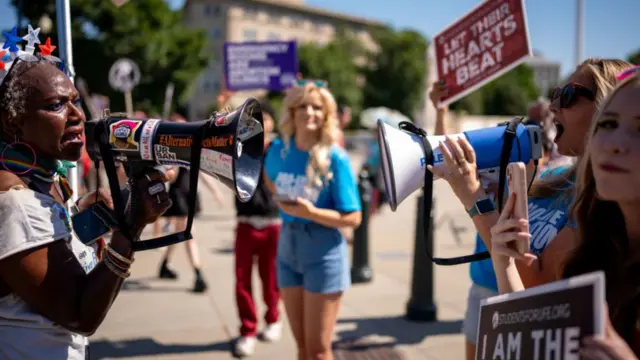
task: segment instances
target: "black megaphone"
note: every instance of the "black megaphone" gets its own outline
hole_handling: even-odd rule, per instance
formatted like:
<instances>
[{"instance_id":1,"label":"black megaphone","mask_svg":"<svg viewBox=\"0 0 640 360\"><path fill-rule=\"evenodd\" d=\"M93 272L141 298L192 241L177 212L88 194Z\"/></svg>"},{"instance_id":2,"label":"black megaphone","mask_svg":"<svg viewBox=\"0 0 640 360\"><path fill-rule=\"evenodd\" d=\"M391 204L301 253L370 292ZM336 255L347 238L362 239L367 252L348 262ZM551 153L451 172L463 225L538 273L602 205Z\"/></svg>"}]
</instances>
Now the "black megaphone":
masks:
<instances>
[{"instance_id":1,"label":"black megaphone","mask_svg":"<svg viewBox=\"0 0 640 360\"><path fill-rule=\"evenodd\" d=\"M192 238L191 231L195 210L199 170L216 178L235 193L241 202L249 201L255 192L263 169L264 138L262 112L259 102L254 98L249 98L240 107L229 113L215 112L208 120L181 123L155 119L136 119L120 114L105 114L104 118L86 122L85 127L87 152L98 168L100 160L104 163L114 204L114 216L120 231L132 241L134 251L148 250L175 244ZM140 241L131 234L129 225L137 212L139 204L136 192L132 192L129 204L129 218L125 214L127 196L123 196L117 177L116 160L124 164L131 183L139 179L145 169L159 165L171 165L190 169L189 211L186 229L181 233L176 233L158 238Z\"/></svg>"}]
</instances>

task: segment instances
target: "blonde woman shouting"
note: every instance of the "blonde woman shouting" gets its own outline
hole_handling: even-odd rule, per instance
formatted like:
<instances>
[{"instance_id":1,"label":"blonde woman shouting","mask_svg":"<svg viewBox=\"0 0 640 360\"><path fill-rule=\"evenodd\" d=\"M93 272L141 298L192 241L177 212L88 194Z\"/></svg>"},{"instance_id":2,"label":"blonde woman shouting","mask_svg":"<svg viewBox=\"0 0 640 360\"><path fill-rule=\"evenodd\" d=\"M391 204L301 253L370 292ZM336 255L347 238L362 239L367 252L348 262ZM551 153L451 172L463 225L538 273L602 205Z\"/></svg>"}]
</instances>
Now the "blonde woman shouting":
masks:
<instances>
[{"instance_id":1,"label":"blonde woman shouting","mask_svg":"<svg viewBox=\"0 0 640 360\"><path fill-rule=\"evenodd\" d=\"M640 168L640 80L637 68L626 74L626 78L601 105L589 132L589 141L577 172L577 194L572 210L577 223L578 242L570 249L561 269L561 277L565 278L600 270L605 272L607 293L606 298L610 320L606 322L605 336L586 339L583 343L582 354L584 359L635 360L640 353L640 248ZM524 288L520 273L515 267L515 260L529 261L534 255L516 253L506 245L512 240L530 237L525 228L526 221L513 217L514 199L509 199L499 220L492 230L492 258L501 293L518 291Z\"/></svg>"},{"instance_id":2,"label":"blonde woman shouting","mask_svg":"<svg viewBox=\"0 0 640 360\"><path fill-rule=\"evenodd\" d=\"M361 206L356 181L352 171L347 153L335 143L339 132L335 99L322 82L298 80L298 85L289 90L284 99L283 116L280 123L281 139L275 140L270 147L265 160L266 183L275 195L283 221L278 247L277 266L278 285L298 348L298 359L333 359L331 348L332 334L336 322L342 294L350 285L350 269L346 241L338 228L358 226L361 220Z\"/></svg>"}]
</instances>

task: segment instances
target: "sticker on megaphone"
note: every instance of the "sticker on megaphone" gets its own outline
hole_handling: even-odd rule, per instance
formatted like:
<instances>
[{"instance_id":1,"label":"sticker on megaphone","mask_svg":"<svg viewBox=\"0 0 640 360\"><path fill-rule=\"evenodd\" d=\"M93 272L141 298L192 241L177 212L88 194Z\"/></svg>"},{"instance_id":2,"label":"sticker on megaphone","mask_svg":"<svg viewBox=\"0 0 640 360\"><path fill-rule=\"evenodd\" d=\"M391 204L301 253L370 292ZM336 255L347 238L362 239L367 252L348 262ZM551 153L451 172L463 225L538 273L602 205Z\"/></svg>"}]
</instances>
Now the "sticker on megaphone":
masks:
<instances>
[{"instance_id":1,"label":"sticker on megaphone","mask_svg":"<svg viewBox=\"0 0 640 360\"><path fill-rule=\"evenodd\" d=\"M444 161L444 156L442 152L440 143L446 141L446 136L429 136L428 140L431 145L433 149L434 162L434 166L438 168L438 165L443 165ZM449 136L455 140L464 136L463 132L458 134L453 134ZM425 167L427 163L425 157L420 158L420 163L421 169ZM449 148L450 153L453 152Z\"/></svg>"}]
</instances>

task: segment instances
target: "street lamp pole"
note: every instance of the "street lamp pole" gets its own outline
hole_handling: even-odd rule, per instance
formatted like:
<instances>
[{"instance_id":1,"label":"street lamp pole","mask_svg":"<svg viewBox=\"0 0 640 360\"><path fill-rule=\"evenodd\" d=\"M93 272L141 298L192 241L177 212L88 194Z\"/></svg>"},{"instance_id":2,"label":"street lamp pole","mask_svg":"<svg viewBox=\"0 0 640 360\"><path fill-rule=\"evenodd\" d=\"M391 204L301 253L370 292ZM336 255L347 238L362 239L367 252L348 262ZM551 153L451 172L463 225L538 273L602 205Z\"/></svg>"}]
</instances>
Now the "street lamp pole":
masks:
<instances>
[{"instance_id":1,"label":"street lamp pole","mask_svg":"<svg viewBox=\"0 0 640 360\"><path fill-rule=\"evenodd\" d=\"M70 1L68 0L56 0L56 6L57 24L59 53L61 58L65 64L69 75L72 82L74 82L75 72L73 65L73 60L71 28ZM77 166L76 166L68 170L68 180L73 193L71 200L75 202L78 198L79 182L79 174Z\"/></svg>"},{"instance_id":2,"label":"street lamp pole","mask_svg":"<svg viewBox=\"0 0 640 360\"><path fill-rule=\"evenodd\" d=\"M578 65L582 62L583 52L584 36L583 31L584 27L583 25L584 19L584 15L583 0L576 0L576 45L575 49L576 49L575 57L576 65Z\"/></svg>"}]
</instances>

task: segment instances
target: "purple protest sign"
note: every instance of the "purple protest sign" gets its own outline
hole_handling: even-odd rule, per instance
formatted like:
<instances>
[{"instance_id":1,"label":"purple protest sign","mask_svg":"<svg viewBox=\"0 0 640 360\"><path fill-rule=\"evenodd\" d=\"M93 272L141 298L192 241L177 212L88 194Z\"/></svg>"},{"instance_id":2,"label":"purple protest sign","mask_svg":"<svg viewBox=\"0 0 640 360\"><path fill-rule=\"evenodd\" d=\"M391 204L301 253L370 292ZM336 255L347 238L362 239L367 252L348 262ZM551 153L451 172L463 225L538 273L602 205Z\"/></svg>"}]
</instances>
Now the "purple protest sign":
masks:
<instances>
[{"instance_id":1,"label":"purple protest sign","mask_svg":"<svg viewBox=\"0 0 640 360\"><path fill-rule=\"evenodd\" d=\"M279 91L287 88L294 84L298 70L297 46L295 41L279 42L246 42L242 43L224 42L224 67L226 88L233 91L260 89L274 90Z\"/></svg>"}]
</instances>

